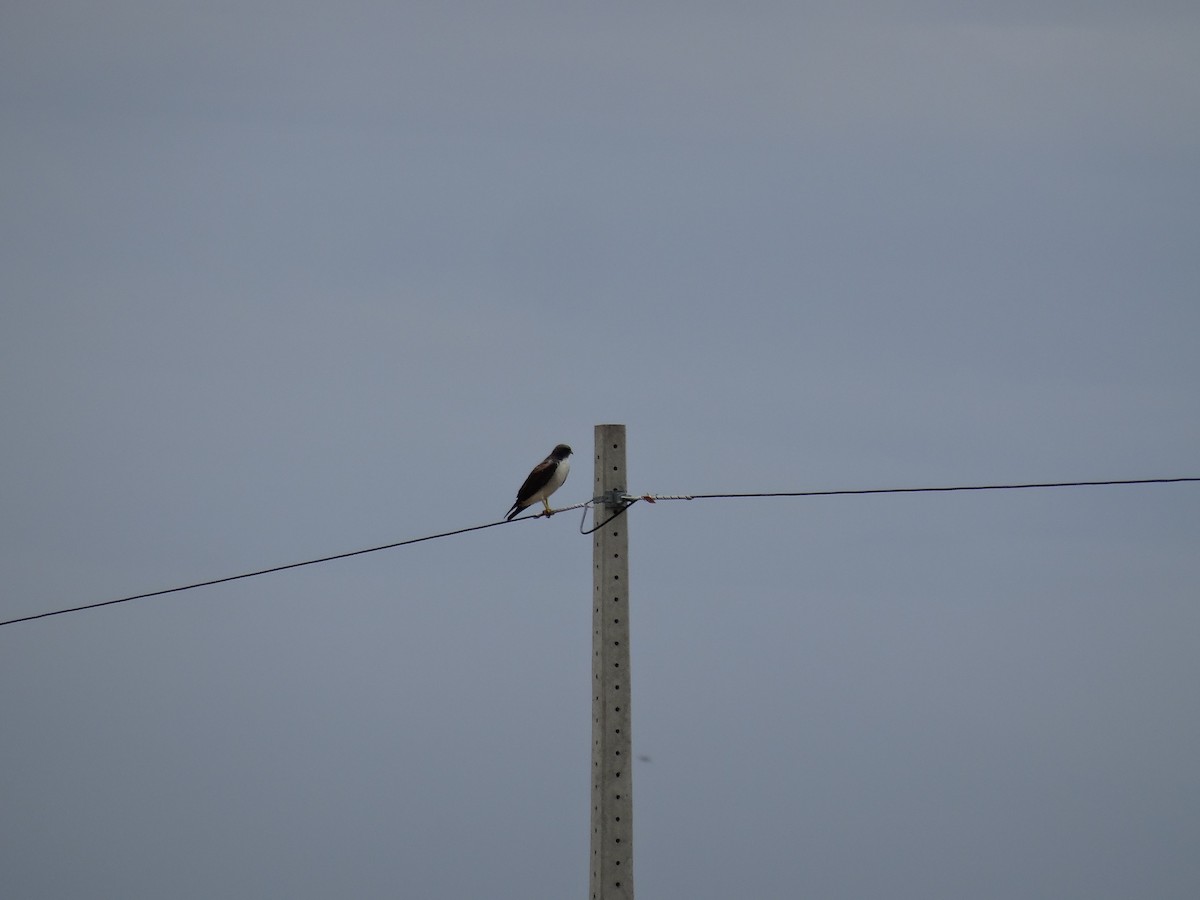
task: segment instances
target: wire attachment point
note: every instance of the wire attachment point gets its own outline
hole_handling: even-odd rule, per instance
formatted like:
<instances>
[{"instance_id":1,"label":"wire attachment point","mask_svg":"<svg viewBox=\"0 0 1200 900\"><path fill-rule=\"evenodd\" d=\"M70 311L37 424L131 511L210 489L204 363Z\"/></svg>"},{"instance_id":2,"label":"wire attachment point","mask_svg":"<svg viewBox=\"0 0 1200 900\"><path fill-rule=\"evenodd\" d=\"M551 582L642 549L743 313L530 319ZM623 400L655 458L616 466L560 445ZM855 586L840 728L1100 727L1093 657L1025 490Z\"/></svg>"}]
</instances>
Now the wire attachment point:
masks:
<instances>
[{"instance_id":1,"label":"wire attachment point","mask_svg":"<svg viewBox=\"0 0 1200 900\"><path fill-rule=\"evenodd\" d=\"M591 534L621 515L631 506L643 498L631 496L621 489L614 489L601 496L594 497L586 506L594 507L597 503L602 503L606 507L617 511L603 521L596 524L590 529L583 529L586 521L586 508L580 523L580 535L586 535Z\"/></svg>"}]
</instances>

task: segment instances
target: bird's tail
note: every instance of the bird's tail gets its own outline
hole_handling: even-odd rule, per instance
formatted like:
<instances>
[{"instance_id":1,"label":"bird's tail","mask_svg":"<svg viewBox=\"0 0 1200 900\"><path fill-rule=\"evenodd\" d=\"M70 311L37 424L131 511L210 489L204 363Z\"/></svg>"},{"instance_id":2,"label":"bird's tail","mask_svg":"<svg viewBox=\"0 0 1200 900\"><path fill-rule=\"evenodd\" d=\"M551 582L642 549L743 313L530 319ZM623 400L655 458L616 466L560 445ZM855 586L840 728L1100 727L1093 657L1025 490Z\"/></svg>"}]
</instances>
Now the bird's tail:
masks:
<instances>
[{"instance_id":1,"label":"bird's tail","mask_svg":"<svg viewBox=\"0 0 1200 900\"><path fill-rule=\"evenodd\" d=\"M510 521L521 511L520 504L514 503L512 507L508 512L505 518L505 521Z\"/></svg>"}]
</instances>

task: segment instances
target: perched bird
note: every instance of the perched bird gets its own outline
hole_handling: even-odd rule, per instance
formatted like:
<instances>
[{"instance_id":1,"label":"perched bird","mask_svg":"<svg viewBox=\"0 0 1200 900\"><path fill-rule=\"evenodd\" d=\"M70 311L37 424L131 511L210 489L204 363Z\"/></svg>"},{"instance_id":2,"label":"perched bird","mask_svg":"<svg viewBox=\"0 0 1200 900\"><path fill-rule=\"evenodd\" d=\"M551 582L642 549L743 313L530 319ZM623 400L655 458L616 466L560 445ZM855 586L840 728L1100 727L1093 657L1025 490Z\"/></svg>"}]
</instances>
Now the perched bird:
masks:
<instances>
[{"instance_id":1,"label":"perched bird","mask_svg":"<svg viewBox=\"0 0 1200 900\"><path fill-rule=\"evenodd\" d=\"M516 500L506 516L506 521L511 520L522 511L540 501L544 504L544 515L549 516L554 513L547 500L566 480L569 470L569 457L573 451L567 444L558 444L547 457L532 470L518 491Z\"/></svg>"}]
</instances>

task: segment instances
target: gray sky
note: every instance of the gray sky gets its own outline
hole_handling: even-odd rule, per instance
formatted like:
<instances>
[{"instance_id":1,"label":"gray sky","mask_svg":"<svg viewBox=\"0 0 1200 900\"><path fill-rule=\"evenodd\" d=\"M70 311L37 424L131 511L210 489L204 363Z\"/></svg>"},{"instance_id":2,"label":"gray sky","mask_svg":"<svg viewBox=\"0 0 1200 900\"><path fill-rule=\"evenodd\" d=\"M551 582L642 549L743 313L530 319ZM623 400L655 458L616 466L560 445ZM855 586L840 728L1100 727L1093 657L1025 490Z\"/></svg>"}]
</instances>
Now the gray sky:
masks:
<instances>
[{"instance_id":1,"label":"gray sky","mask_svg":"<svg viewBox=\"0 0 1200 900\"><path fill-rule=\"evenodd\" d=\"M89 3L9 2L0 14L0 347L2 619L92 602L498 520L530 466L563 440L578 451L562 504L590 497L592 425L627 423L633 491L700 493L1196 475L1200 431L1200 14L1193 3L804 4ZM1182 485L997 493L641 504L630 511L635 753L636 884L643 898L1187 898L1200 896L1200 601L1200 486ZM591 548L573 513L299 570L0 629L0 869L10 898L416 897L563 898L587 893Z\"/></svg>"}]
</instances>

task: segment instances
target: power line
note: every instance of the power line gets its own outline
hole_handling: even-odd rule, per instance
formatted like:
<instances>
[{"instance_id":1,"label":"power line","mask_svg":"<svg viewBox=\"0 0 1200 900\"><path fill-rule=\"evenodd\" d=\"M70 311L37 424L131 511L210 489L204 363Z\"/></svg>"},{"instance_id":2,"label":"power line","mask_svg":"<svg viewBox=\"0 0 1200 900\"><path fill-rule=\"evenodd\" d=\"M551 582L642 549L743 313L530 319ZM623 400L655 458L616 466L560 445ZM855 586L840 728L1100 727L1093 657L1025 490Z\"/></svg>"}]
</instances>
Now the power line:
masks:
<instances>
[{"instance_id":1,"label":"power line","mask_svg":"<svg viewBox=\"0 0 1200 900\"><path fill-rule=\"evenodd\" d=\"M30 615L0 622L2 626L107 606L210 586L361 555L490 528L515 522L541 517L544 513L540 513L483 524L391 543L253 571L125 597ZM554 510L558 512L583 507L587 503Z\"/></svg>"},{"instance_id":2,"label":"power line","mask_svg":"<svg viewBox=\"0 0 1200 900\"><path fill-rule=\"evenodd\" d=\"M639 500L651 502L678 500L773 498L915 493L932 493L1126 485L1170 484L1200 481L1200 477L1165 478L979 485L936 487L854 489L781 492L754 492L675 495L662 494L624 495L624 503L612 517L619 515ZM448 531L381 545L189 584L83 605L24 616L0 622L0 627L49 617L165 595L333 561L486 529L515 522L542 517L543 512ZM596 497L591 500L554 510L560 512L589 507L606 498Z\"/></svg>"},{"instance_id":3,"label":"power line","mask_svg":"<svg viewBox=\"0 0 1200 900\"><path fill-rule=\"evenodd\" d=\"M1013 490L1020 489L1125 485L1164 484L1200 481L1200 477L1180 477L1174 478L1136 479L1040 483L1000 484L935 487L888 488L804 491L794 492L718 493L681 495L663 495L659 494L639 495L637 499L643 499L652 502L663 500L724 499L831 496L910 493Z\"/></svg>"}]
</instances>

